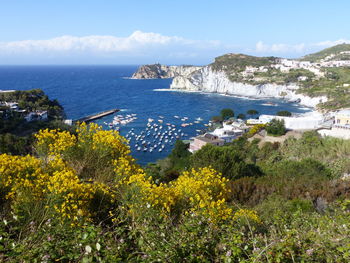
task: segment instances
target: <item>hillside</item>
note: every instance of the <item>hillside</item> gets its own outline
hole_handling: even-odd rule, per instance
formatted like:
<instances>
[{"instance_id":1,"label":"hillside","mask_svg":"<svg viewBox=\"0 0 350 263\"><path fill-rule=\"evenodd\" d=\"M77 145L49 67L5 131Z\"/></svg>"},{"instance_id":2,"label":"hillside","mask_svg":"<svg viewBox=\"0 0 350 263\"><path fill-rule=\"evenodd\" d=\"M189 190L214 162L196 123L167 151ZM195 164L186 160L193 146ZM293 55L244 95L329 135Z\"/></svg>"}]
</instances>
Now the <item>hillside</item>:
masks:
<instances>
[{"instance_id":1,"label":"hillside","mask_svg":"<svg viewBox=\"0 0 350 263\"><path fill-rule=\"evenodd\" d=\"M330 55L330 59L335 60L350 60L350 44L347 44L343 43L345 44L341 44L328 48L324 49L318 52L304 56L305 57L300 58L301 61L319 62L323 59L327 59Z\"/></svg>"},{"instance_id":2,"label":"hillside","mask_svg":"<svg viewBox=\"0 0 350 263\"><path fill-rule=\"evenodd\" d=\"M274 57L260 57L242 54L229 53L215 58L214 62L204 67L172 66L166 66L157 64L141 66L132 78L140 79L149 78L174 78L170 88L195 91L214 92L241 96L282 98L297 101L303 101L304 105L313 107L317 104L318 109L331 110L350 107L350 44L340 44L303 57L297 60Z\"/></svg>"}]
</instances>

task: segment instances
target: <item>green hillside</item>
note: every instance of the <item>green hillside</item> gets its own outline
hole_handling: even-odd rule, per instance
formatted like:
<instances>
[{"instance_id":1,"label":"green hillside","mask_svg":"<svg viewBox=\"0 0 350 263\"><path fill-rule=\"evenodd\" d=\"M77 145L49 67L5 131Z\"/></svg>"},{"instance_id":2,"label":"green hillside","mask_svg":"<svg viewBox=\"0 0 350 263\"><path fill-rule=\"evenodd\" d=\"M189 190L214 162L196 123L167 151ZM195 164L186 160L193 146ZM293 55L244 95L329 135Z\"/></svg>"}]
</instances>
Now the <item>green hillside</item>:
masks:
<instances>
[{"instance_id":1,"label":"green hillside","mask_svg":"<svg viewBox=\"0 0 350 263\"><path fill-rule=\"evenodd\" d=\"M235 54L229 53L231 54L226 54L215 58L215 62L210 65L216 70L221 70L223 69L227 71L237 71L239 72L244 70L248 66L257 67L264 66L268 66L276 63L278 58L274 57L261 57L251 56L243 54Z\"/></svg>"},{"instance_id":2,"label":"green hillside","mask_svg":"<svg viewBox=\"0 0 350 263\"><path fill-rule=\"evenodd\" d=\"M350 44L340 44L329 48L327 48L315 53L307 55L301 58L300 60L307 61L315 62L319 61L324 58L332 54L337 54L335 57L336 60L350 59L350 56L347 54L338 54L341 52L346 51L350 51Z\"/></svg>"}]
</instances>

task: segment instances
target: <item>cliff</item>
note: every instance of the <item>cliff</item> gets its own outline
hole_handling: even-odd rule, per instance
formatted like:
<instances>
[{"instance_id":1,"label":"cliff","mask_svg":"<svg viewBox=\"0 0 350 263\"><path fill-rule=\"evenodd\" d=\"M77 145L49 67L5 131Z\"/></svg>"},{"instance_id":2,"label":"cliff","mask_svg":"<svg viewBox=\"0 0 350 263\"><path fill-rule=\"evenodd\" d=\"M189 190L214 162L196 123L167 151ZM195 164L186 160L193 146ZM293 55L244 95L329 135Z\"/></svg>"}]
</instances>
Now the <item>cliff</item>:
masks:
<instances>
[{"instance_id":1,"label":"cliff","mask_svg":"<svg viewBox=\"0 0 350 263\"><path fill-rule=\"evenodd\" d=\"M203 67L191 66L171 66L156 64L153 64L149 65L144 65L139 67L137 71L133 74L131 78L134 79L154 79L173 78L178 76L182 76L186 77L188 76L195 71L196 71L202 68Z\"/></svg>"},{"instance_id":2,"label":"cliff","mask_svg":"<svg viewBox=\"0 0 350 263\"><path fill-rule=\"evenodd\" d=\"M219 93L229 95L257 98L279 98L298 102L303 105L311 107L315 107L317 104L327 102L327 96L320 96L312 97L301 94L297 92L300 87L295 84L278 84L274 83L258 84L254 84L232 81L228 78L227 74L223 71L216 71L210 66L206 66L187 77L183 76L174 77L170 88L176 90L181 90L201 92Z\"/></svg>"},{"instance_id":3,"label":"cliff","mask_svg":"<svg viewBox=\"0 0 350 263\"><path fill-rule=\"evenodd\" d=\"M185 90L190 91L213 92L231 95L259 98L280 98L299 102L304 105L329 111L344 108L350 108L350 44L341 44L298 59L288 59L276 57L259 57L242 54L227 54L217 57L213 63L204 67L182 66L145 65L140 67L133 77L138 79L149 78L173 78L171 89Z\"/></svg>"}]
</instances>

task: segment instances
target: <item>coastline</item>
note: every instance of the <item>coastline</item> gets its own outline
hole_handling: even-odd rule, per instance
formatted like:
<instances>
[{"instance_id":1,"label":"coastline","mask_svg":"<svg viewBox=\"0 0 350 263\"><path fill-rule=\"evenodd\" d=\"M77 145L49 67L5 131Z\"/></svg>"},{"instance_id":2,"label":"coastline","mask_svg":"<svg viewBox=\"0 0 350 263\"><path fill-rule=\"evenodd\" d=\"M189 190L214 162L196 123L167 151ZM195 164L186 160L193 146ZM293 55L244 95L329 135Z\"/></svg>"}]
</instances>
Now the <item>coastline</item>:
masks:
<instances>
[{"instance_id":1,"label":"coastline","mask_svg":"<svg viewBox=\"0 0 350 263\"><path fill-rule=\"evenodd\" d=\"M259 97L245 96L237 95L227 94L216 92L208 92L196 90L192 90L176 89L168 88L170 89L153 89L153 91L160 92L169 92L190 93L195 93L211 95L211 94L216 95L228 97L238 98L241 99L257 101L261 100L266 100L271 99L285 102L298 104L300 109L306 109L310 110L307 112L316 112L321 113L314 107L302 104L298 102L289 100L282 97Z\"/></svg>"}]
</instances>

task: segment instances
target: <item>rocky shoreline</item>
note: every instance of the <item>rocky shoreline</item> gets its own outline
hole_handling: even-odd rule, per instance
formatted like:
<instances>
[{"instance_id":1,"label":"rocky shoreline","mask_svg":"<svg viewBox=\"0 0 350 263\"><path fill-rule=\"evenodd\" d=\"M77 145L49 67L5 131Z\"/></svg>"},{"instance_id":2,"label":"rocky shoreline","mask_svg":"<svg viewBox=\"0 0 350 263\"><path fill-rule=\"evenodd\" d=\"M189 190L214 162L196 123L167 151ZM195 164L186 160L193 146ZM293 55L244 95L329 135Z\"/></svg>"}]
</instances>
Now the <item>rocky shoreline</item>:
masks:
<instances>
[{"instance_id":1,"label":"rocky shoreline","mask_svg":"<svg viewBox=\"0 0 350 263\"><path fill-rule=\"evenodd\" d=\"M147 79L174 78L169 89L174 90L211 93L217 93L227 95L244 97L261 99L266 98L276 98L299 103L301 105L313 108L315 109L319 103L323 103L327 101L327 97L323 96L317 97L311 97L298 93L299 86L296 84L289 84L283 85L271 83L256 85L238 82L233 82L229 79L224 71L214 71L210 65L204 67L188 66L169 66L157 64L152 65L143 65L132 75L132 79Z\"/></svg>"}]
</instances>

